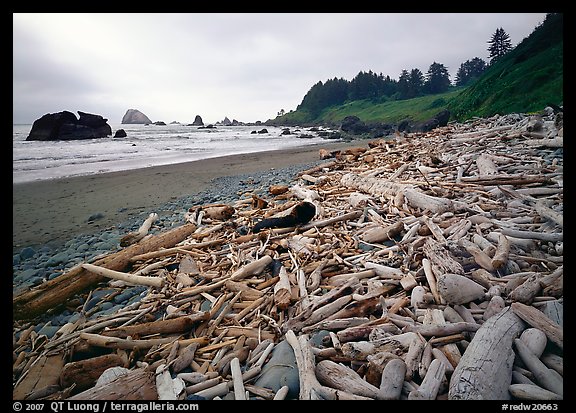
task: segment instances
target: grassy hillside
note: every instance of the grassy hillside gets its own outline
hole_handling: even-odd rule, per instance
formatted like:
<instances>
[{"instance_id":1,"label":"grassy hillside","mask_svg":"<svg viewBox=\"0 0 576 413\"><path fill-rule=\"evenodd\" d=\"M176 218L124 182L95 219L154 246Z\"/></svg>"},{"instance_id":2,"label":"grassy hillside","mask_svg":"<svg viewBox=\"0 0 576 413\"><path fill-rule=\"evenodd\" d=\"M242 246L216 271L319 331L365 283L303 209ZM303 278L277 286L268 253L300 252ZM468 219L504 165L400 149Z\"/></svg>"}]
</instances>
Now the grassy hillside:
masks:
<instances>
[{"instance_id":1,"label":"grassy hillside","mask_svg":"<svg viewBox=\"0 0 576 413\"><path fill-rule=\"evenodd\" d=\"M293 111L266 123L278 125L337 124L346 116L355 115L365 122L397 123L403 120L418 122L428 119L445 108L451 112L451 120L463 121L475 116L484 117L499 114L518 112L524 113L538 111L550 104L560 105L563 101L563 14L552 14L511 52L489 67L474 84L465 88L454 88L443 94L431 95L405 100L392 100L381 102L366 100L353 101L324 109L317 117L303 110Z\"/></svg>"},{"instance_id":2,"label":"grassy hillside","mask_svg":"<svg viewBox=\"0 0 576 413\"><path fill-rule=\"evenodd\" d=\"M454 119L461 120L476 116L490 116L497 113L531 112L540 110L549 104L561 104L563 100L563 18L562 14L549 16L543 24L535 29L533 33L499 61L490 67L476 83L466 89L455 99L450 102L447 107L451 112Z\"/></svg>"}]
</instances>

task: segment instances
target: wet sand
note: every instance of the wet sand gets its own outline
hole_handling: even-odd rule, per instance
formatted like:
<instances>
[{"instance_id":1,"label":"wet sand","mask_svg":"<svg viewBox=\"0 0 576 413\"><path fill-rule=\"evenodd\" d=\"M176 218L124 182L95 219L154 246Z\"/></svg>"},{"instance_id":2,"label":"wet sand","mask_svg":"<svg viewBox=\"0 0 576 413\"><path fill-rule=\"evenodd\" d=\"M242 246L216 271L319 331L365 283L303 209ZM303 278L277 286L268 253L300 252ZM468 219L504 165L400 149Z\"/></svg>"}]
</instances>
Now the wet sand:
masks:
<instances>
[{"instance_id":1,"label":"wet sand","mask_svg":"<svg viewBox=\"0 0 576 413\"><path fill-rule=\"evenodd\" d=\"M24 247L63 242L80 234L95 233L125 221L135 214L155 212L156 208L174 199L193 194L207 188L214 178L283 168L288 166L319 161L319 149L335 150L358 146L367 147L367 141L333 142L296 148L221 157L184 163L61 179L13 184L13 251ZM88 217L98 212L104 215L101 219L90 222Z\"/></svg>"}]
</instances>

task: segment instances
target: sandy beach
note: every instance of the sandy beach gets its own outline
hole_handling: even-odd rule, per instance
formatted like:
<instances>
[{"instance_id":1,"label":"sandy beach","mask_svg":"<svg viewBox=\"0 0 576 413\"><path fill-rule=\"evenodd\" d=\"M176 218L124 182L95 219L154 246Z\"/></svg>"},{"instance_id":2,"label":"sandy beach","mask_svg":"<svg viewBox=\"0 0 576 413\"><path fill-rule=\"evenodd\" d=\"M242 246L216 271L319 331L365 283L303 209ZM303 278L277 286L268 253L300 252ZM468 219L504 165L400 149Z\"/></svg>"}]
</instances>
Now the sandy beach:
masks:
<instances>
[{"instance_id":1,"label":"sandy beach","mask_svg":"<svg viewBox=\"0 0 576 413\"><path fill-rule=\"evenodd\" d=\"M319 160L319 149L335 150L358 146L367 147L367 141L327 142L323 144L280 150L221 157L185 163L62 179L13 184L13 251L24 247L68 240L79 234L97 233L104 229L125 221L134 214L156 212L157 207L180 197L193 194L206 188L214 178L282 168L292 165L309 163ZM104 216L100 219L89 221L89 217L98 213Z\"/></svg>"}]
</instances>

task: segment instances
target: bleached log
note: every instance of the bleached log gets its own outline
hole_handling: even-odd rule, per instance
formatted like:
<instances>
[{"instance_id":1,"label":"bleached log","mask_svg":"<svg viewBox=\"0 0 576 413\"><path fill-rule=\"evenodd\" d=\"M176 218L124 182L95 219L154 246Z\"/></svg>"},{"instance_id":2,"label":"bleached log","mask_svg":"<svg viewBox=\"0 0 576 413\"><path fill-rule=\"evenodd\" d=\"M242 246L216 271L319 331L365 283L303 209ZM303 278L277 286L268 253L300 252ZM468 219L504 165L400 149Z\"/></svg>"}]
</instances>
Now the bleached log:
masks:
<instances>
[{"instance_id":1,"label":"bleached log","mask_svg":"<svg viewBox=\"0 0 576 413\"><path fill-rule=\"evenodd\" d=\"M489 154L483 153L478 156L476 160L476 164L480 175L490 175L498 173L498 169L492 160L492 158Z\"/></svg>"},{"instance_id":2,"label":"bleached log","mask_svg":"<svg viewBox=\"0 0 576 413\"><path fill-rule=\"evenodd\" d=\"M512 291L510 292L509 297L512 301L530 304L534 298L541 290L540 278L536 273L527 278L523 283L518 286Z\"/></svg>"},{"instance_id":3,"label":"bleached log","mask_svg":"<svg viewBox=\"0 0 576 413\"><path fill-rule=\"evenodd\" d=\"M145 349L150 348L156 345L161 345L171 343L178 337L170 337L153 339L139 340L135 340L112 337L89 333L80 333L80 339L86 340L91 345L99 347L112 348L117 348L126 350L139 349Z\"/></svg>"},{"instance_id":4,"label":"bleached log","mask_svg":"<svg viewBox=\"0 0 576 413\"><path fill-rule=\"evenodd\" d=\"M392 239L396 236L401 233L404 228L404 224L402 221L398 221L395 223L384 227L379 225L375 227L369 229L364 232L361 237L365 242L370 243L380 243L387 240Z\"/></svg>"},{"instance_id":5,"label":"bleached log","mask_svg":"<svg viewBox=\"0 0 576 413\"><path fill-rule=\"evenodd\" d=\"M542 401L543 400L563 400L563 396L560 395L536 385L532 384L511 384L509 387L509 392L515 399L524 400Z\"/></svg>"},{"instance_id":6,"label":"bleached log","mask_svg":"<svg viewBox=\"0 0 576 413\"><path fill-rule=\"evenodd\" d=\"M120 242L120 246L125 247L135 243L139 241L145 237L148 233L152 225L158 218L158 214L152 212L136 232L132 232L125 235L121 237Z\"/></svg>"},{"instance_id":7,"label":"bleached log","mask_svg":"<svg viewBox=\"0 0 576 413\"><path fill-rule=\"evenodd\" d=\"M291 287L290 281L285 267L282 265L279 272L279 280L275 285L273 290L274 294L274 301L279 310L286 310L289 306L292 298Z\"/></svg>"},{"instance_id":8,"label":"bleached log","mask_svg":"<svg viewBox=\"0 0 576 413\"><path fill-rule=\"evenodd\" d=\"M233 383L235 400L246 400L246 396L245 391L239 359L235 356L230 363L230 367L232 378Z\"/></svg>"},{"instance_id":9,"label":"bleached log","mask_svg":"<svg viewBox=\"0 0 576 413\"><path fill-rule=\"evenodd\" d=\"M510 250L510 242L505 234L500 234L498 240L498 244L496 250L493 257L492 256L491 264L494 269L498 269L504 266L507 262Z\"/></svg>"},{"instance_id":10,"label":"bleached log","mask_svg":"<svg viewBox=\"0 0 576 413\"><path fill-rule=\"evenodd\" d=\"M528 139L524 141L524 144L535 147L559 148L563 148L563 146L563 136L557 136L553 138L535 139Z\"/></svg>"},{"instance_id":11,"label":"bleached log","mask_svg":"<svg viewBox=\"0 0 576 413\"><path fill-rule=\"evenodd\" d=\"M437 286L439 294L446 303L453 305L464 304L479 299L484 298L485 294L485 288L474 281L462 275L456 274L444 274L438 277Z\"/></svg>"},{"instance_id":12,"label":"bleached log","mask_svg":"<svg viewBox=\"0 0 576 413\"><path fill-rule=\"evenodd\" d=\"M521 359L527 367L534 375L536 383L548 390L560 395L563 395L563 378L555 371L547 367L530 349L521 339L515 339L514 344Z\"/></svg>"},{"instance_id":13,"label":"bleached log","mask_svg":"<svg viewBox=\"0 0 576 413\"><path fill-rule=\"evenodd\" d=\"M341 364L328 360L322 360L316 365L315 372L319 382L329 387L366 397L377 399L381 397L378 388L365 381L353 370Z\"/></svg>"},{"instance_id":14,"label":"bleached log","mask_svg":"<svg viewBox=\"0 0 576 413\"><path fill-rule=\"evenodd\" d=\"M81 266L88 271L105 277L123 281L135 285L139 285L150 286L160 288L164 285L164 280L159 277L151 277L135 275L131 274L108 269L91 264L86 263Z\"/></svg>"},{"instance_id":15,"label":"bleached log","mask_svg":"<svg viewBox=\"0 0 576 413\"><path fill-rule=\"evenodd\" d=\"M272 263L273 259L270 255L264 255L263 257L250 263L245 265L237 270L230 276L230 280L237 281L252 275L259 275L266 267Z\"/></svg>"},{"instance_id":16,"label":"bleached log","mask_svg":"<svg viewBox=\"0 0 576 413\"><path fill-rule=\"evenodd\" d=\"M312 202L321 199L321 198L317 191L309 189L299 185L293 185L293 186L289 188L289 189L296 197L305 201Z\"/></svg>"},{"instance_id":17,"label":"bleached log","mask_svg":"<svg viewBox=\"0 0 576 413\"><path fill-rule=\"evenodd\" d=\"M428 210L434 213L441 213L449 211L457 211L468 207L465 203L448 199L431 196L417 190L407 185L400 184L375 178L363 177L350 172L341 177L341 184L347 187L363 191L374 196L384 196L392 199L400 193L405 198L412 207L420 208L424 210Z\"/></svg>"},{"instance_id":18,"label":"bleached log","mask_svg":"<svg viewBox=\"0 0 576 413\"><path fill-rule=\"evenodd\" d=\"M128 374L122 375L110 382L101 386L93 387L77 394L66 400L158 400L158 395L155 380L154 372L141 368L131 370Z\"/></svg>"},{"instance_id":19,"label":"bleached log","mask_svg":"<svg viewBox=\"0 0 576 413\"><path fill-rule=\"evenodd\" d=\"M438 394L442 382L445 378L446 367L440 360L436 359L431 362L431 363L425 376L423 379L421 384L417 390L411 392L408 396L408 400L435 400Z\"/></svg>"},{"instance_id":20,"label":"bleached log","mask_svg":"<svg viewBox=\"0 0 576 413\"><path fill-rule=\"evenodd\" d=\"M371 262L365 262L364 265L365 269L373 270L375 275L382 278L387 279L400 279L405 275L401 270L397 268Z\"/></svg>"},{"instance_id":21,"label":"bleached log","mask_svg":"<svg viewBox=\"0 0 576 413\"><path fill-rule=\"evenodd\" d=\"M417 373L421 358L426 342L426 341L420 334L416 334L416 336L410 345L409 349L405 356L404 360L406 365L406 371L405 380L409 381L413 379Z\"/></svg>"},{"instance_id":22,"label":"bleached log","mask_svg":"<svg viewBox=\"0 0 576 413\"><path fill-rule=\"evenodd\" d=\"M379 399L384 400L398 400L401 394L402 388L406 373L406 365L402 359L391 359L386 365L383 370L379 390Z\"/></svg>"},{"instance_id":23,"label":"bleached log","mask_svg":"<svg viewBox=\"0 0 576 413\"><path fill-rule=\"evenodd\" d=\"M413 341L417 339L416 333L412 332L409 332L391 336L373 341L356 341L344 343L341 348L343 355L355 360L366 360L370 355L382 352L400 350L404 352L408 351Z\"/></svg>"},{"instance_id":24,"label":"bleached log","mask_svg":"<svg viewBox=\"0 0 576 413\"><path fill-rule=\"evenodd\" d=\"M558 233L556 232L552 233L532 231L517 230L510 228L502 227L501 230L502 234L513 237L525 239L546 241L549 242L554 242L563 241L563 232Z\"/></svg>"},{"instance_id":25,"label":"bleached log","mask_svg":"<svg viewBox=\"0 0 576 413\"><path fill-rule=\"evenodd\" d=\"M562 327L552 321L543 313L532 306L529 306L525 304L516 302L511 304L511 308L514 313L531 326L541 330L545 333L549 340L556 344L561 349L563 349L563 331Z\"/></svg>"},{"instance_id":26,"label":"bleached log","mask_svg":"<svg viewBox=\"0 0 576 413\"><path fill-rule=\"evenodd\" d=\"M172 379L169 370L165 364L162 364L156 368L156 379L155 379L158 396L158 400L181 400L185 394L186 386L183 380L179 378Z\"/></svg>"},{"instance_id":27,"label":"bleached log","mask_svg":"<svg viewBox=\"0 0 576 413\"><path fill-rule=\"evenodd\" d=\"M484 323L476 333L462 356L451 377L449 387L448 398L455 400L463 399L480 400L505 400L510 398L508 391L511 380L514 357L514 352L512 348L512 343L525 327L524 323L508 306L500 313L492 317Z\"/></svg>"},{"instance_id":28,"label":"bleached log","mask_svg":"<svg viewBox=\"0 0 576 413\"><path fill-rule=\"evenodd\" d=\"M544 351L546 347L547 343L547 338L544 332L538 329L534 328L528 328L524 330L520 336L520 338L524 343L532 352L536 357L540 358Z\"/></svg>"},{"instance_id":29,"label":"bleached log","mask_svg":"<svg viewBox=\"0 0 576 413\"><path fill-rule=\"evenodd\" d=\"M189 331L199 322L208 320L211 314L207 311L205 312L199 312L195 314L168 319L163 319L145 323L141 323L122 327L117 327L106 330L101 333L103 336L123 338L131 337L135 338L136 337L154 334L165 334L184 333Z\"/></svg>"}]
</instances>

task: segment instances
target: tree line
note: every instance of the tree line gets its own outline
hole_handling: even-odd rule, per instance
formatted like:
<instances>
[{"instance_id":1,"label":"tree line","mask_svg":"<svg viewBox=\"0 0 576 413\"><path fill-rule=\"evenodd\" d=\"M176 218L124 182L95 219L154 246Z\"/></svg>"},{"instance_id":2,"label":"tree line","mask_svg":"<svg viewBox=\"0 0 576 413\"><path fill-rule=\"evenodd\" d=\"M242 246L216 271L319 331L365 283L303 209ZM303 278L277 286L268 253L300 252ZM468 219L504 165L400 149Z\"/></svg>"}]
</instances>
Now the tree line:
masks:
<instances>
[{"instance_id":1,"label":"tree line","mask_svg":"<svg viewBox=\"0 0 576 413\"><path fill-rule=\"evenodd\" d=\"M297 110L304 110L316 116L326 107L342 104L347 101L370 99L376 102L382 102L388 100L399 100L408 99L429 94L445 93L452 85L449 73L445 65L433 61L425 75L420 69L402 70L397 80L371 71L361 71L350 81L340 78L329 79L324 82L320 81L313 85L304 97ZM490 65L478 56L461 64L456 74L454 86L466 86L477 80ZM509 52L512 48L509 36L503 29L499 27L488 42L488 50L491 64Z\"/></svg>"}]
</instances>

